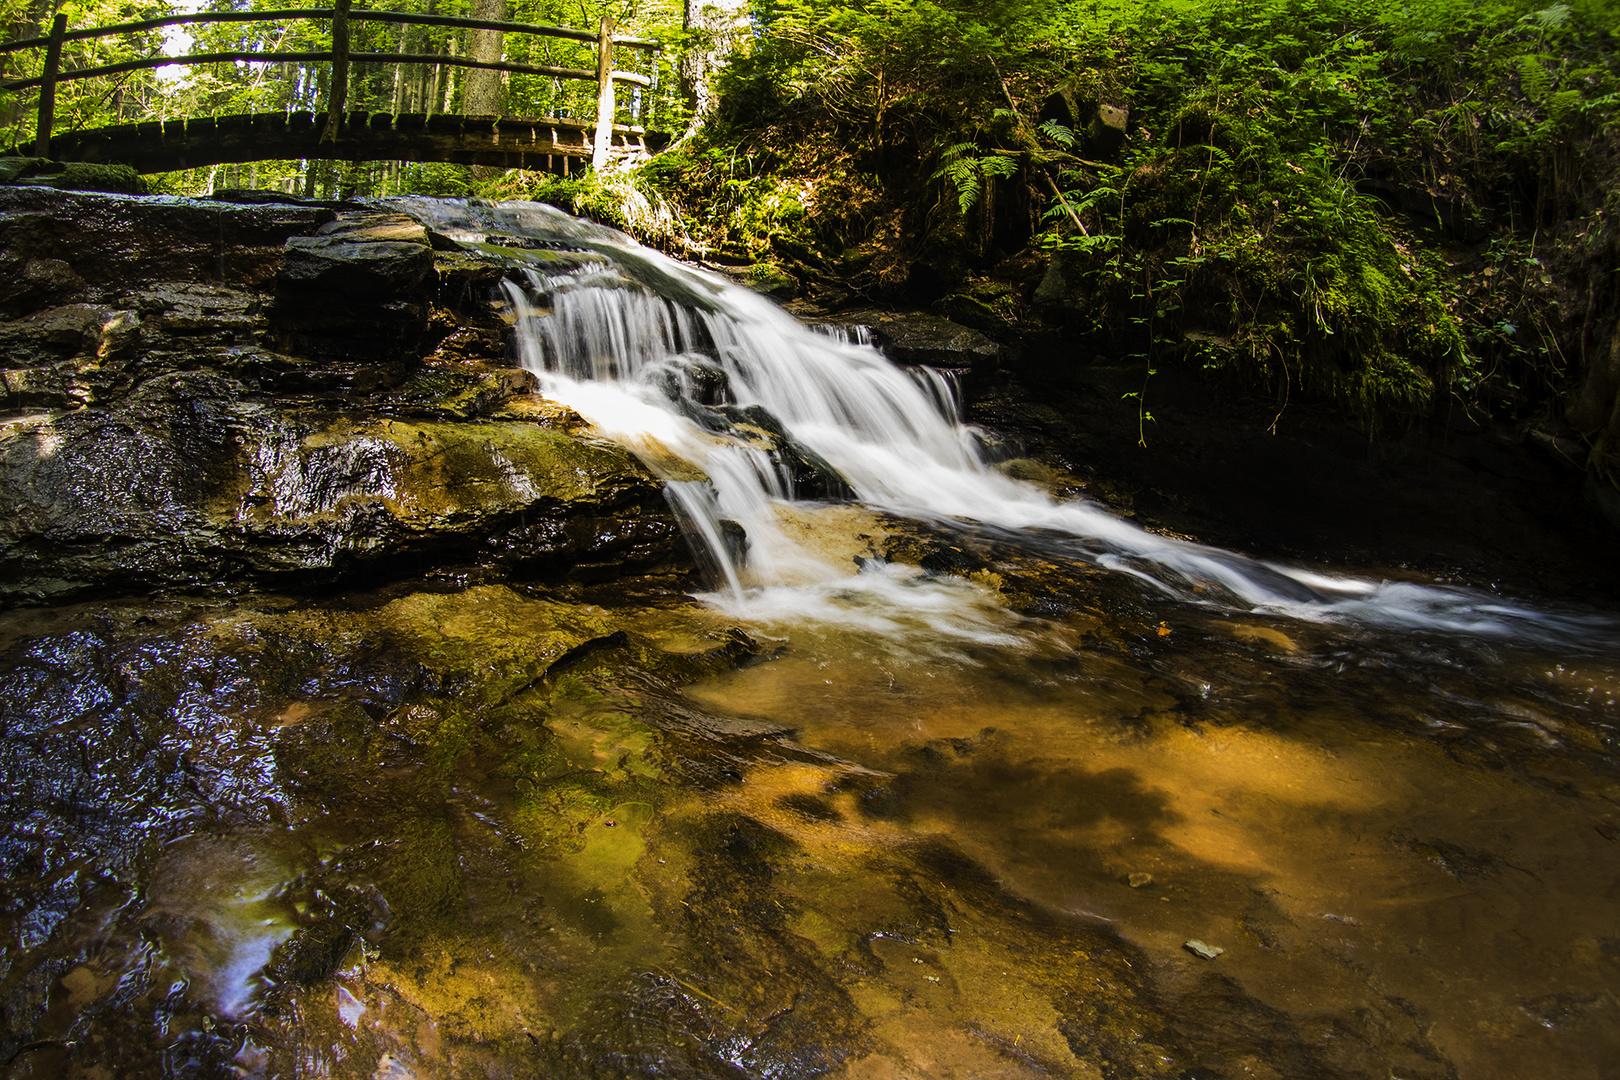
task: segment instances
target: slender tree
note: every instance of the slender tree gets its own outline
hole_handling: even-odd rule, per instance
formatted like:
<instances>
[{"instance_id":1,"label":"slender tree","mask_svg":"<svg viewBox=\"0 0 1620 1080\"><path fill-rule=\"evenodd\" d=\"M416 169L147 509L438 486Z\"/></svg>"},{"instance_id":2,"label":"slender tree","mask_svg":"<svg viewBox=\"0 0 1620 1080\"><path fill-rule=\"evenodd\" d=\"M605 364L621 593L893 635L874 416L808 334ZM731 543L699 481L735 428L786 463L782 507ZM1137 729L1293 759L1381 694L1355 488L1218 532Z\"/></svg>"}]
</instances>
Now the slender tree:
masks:
<instances>
[{"instance_id":1,"label":"slender tree","mask_svg":"<svg viewBox=\"0 0 1620 1080\"><path fill-rule=\"evenodd\" d=\"M465 86L464 111L467 115L499 115L502 111L502 78L500 72L475 68L468 71ZM503 52L504 34L493 30L471 30L468 39L469 55L475 60L500 61ZM472 17L481 19L504 20L507 16L507 0L473 0Z\"/></svg>"}]
</instances>

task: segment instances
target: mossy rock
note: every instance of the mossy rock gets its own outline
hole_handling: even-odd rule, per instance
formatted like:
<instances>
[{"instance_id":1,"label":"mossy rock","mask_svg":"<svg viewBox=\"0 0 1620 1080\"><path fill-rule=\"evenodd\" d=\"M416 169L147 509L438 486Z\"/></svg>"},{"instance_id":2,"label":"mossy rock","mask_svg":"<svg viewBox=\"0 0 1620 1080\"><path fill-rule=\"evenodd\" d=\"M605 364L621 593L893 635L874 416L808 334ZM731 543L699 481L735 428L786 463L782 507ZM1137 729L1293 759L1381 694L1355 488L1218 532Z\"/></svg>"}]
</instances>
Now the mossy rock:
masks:
<instances>
[{"instance_id":1,"label":"mossy rock","mask_svg":"<svg viewBox=\"0 0 1620 1080\"><path fill-rule=\"evenodd\" d=\"M791 299L797 292L798 282L773 263L767 262L758 262L749 267L744 276L744 283L750 288L762 294L781 300Z\"/></svg>"},{"instance_id":2,"label":"mossy rock","mask_svg":"<svg viewBox=\"0 0 1620 1080\"><path fill-rule=\"evenodd\" d=\"M144 180L132 167L124 165L109 165L86 163L70 163L54 178L54 186L62 189L106 192L126 194L146 194L148 189Z\"/></svg>"},{"instance_id":3,"label":"mossy rock","mask_svg":"<svg viewBox=\"0 0 1620 1080\"><path fill-rule=\"evenodd\" d=\"M63 163L41 158L8 156L0 159L0 184L29 183L61 189L139 195L148 193L148 187L143 179L131 166L77 162Z\"/></svg>"}]
</instances>

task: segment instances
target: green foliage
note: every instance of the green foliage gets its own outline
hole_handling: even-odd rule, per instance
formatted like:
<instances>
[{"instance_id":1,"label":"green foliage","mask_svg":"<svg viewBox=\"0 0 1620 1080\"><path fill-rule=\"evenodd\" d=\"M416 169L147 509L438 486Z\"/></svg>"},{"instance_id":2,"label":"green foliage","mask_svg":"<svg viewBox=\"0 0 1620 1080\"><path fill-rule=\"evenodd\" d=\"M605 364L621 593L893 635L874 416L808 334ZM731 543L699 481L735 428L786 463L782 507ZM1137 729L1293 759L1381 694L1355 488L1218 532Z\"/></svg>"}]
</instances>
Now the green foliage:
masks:
<instances>
[{"instance_id":1,"label":"green foliage","mask_svg":"<svg viewBox=\"0 0 1620 1080\"><path fill-rule=\"evenodd\" d=\"M968 141L947 146L941 153L941 165L932 175L932 179L945 179L956 189L961 212L965 214L976 204L988 177L1010 178L1018 173L1018 161L1010 157L979 154L976 144Z\"/></svg>"},{"instance_id":2,"label":"green foliage","mask_svg":"<svg viewBox=\"0 0 1620 1080\"><path fill-rule=\"evenodd\" d=\"M699 238L700 246L752 262L768 259L775 249L813 244L812 220L827 209L829 193L820 178L782 167L782 160L769 148L750 146L717 147L701 136L652 159L640 171L639 182L654 198L680 204L685 230Z\"/></svg>"},{"instance_id":3,"label":"green foliage","mask_svg":"<svg viewBox=\"0 0 1620 1080\"><path fill-rule=\"evenodd\" d=\"M1138 129L1119 168L1071 172L1069 199L1091 227L1082 234L1059 208L1049 211L1048 247L1069 252L1097 326L1136 325L1147 354L1170 348L1276 389L1339 401L1366 415L1426 409L1439 389L1465 394L1498 370L1479 353L1480 333L1428 237L1414 233L1375 201L1357 194L1356 181L1371 170L1417 190L1450 184L1466 212L1493 178L1529 168L1579 134L1574 125L1612 114L1617 76L1612 34L1614 4L1454 3L1442 0L1396 8L1357 0L1274 0L1266 2L1121 5L1117 18L1134 43L1129 94L1135 115L1160 130Z\"/></svg>"}]
</instances>

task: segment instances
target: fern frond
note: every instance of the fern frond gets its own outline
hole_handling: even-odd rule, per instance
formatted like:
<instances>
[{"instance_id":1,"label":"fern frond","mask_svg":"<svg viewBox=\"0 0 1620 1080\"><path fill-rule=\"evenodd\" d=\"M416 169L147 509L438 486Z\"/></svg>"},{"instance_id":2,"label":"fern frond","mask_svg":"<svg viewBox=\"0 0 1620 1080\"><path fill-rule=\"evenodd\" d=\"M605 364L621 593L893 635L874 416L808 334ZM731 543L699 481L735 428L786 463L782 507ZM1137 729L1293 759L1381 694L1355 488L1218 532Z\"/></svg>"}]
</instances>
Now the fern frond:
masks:
<instances>
[{"instance_id":1,"label":"fern frond","mask_svg":"<svg viewBox=\"0 0 1620 1080\"><path fill-rule=\"evenodd\" d=\"M1072 148L1076 141L1075 135L1072 129L1055 120L1049 120L1042 123L1038 129L1040 133L1051 141L1064 149Z\"/></svg>"}]
</instances>

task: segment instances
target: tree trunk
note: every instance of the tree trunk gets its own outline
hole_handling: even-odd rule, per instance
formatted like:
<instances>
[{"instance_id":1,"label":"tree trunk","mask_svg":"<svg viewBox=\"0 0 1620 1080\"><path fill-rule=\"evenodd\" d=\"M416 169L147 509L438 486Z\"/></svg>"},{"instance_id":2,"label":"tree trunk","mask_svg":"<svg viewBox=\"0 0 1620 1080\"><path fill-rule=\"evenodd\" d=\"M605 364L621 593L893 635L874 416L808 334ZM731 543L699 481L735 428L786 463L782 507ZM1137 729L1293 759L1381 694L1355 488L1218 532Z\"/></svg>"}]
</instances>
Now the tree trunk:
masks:
<instances>
[{"instance_id":1,"label":"tree trunk","mask_svg":"<svg viewBox=\"0 0 1620 1080\"><path fill-rule=\"evenodd\" d=\"M501 115L502 77L500 72L481 69L469 69L465 77L465 87L463 115ZM500 31L484 30L471 30L468 35L468 55L473 59L499 62L502 58L504 36ZM507 16L506 0L474 0L470 17L479 19L504 20Z\"/></svg>"},{"instance_id":2,"label":"tree trunk","mask_svg":"<svg viewBox=\"0 0 1620 1080\"><path fill-rule=\"evenodd\" d=\"M683 91L694 111L694 125L712 112L717 102L714 84L715 77L733 53L741 50L749 39L748 0L685 0L684 25L691 38L682 61L681 76Z\"/></svg>"}]
</instances>

